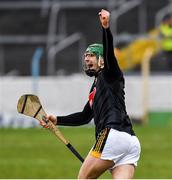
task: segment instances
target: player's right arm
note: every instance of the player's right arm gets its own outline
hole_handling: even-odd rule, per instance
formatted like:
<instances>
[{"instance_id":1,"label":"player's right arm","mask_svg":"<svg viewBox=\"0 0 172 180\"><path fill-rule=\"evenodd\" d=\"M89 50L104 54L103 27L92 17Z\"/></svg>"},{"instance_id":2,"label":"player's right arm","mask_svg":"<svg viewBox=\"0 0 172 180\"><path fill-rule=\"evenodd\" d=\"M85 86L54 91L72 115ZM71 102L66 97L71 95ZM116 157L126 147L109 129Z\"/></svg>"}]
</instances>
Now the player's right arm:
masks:
<instances>
[{"instance_id":1,"label":"player's right arm","mask_svg":"<svg viewBox=\"0 0 172 180\"><path fill-rule=\"evenodd\" d=\"M104 51L103 49L104 65L104 69L108 72L116 75L116 77L120 76L121 74L122 73L118 64L118 62L114 54L113 39L112 32L111 34L109 22L110 18L110 13L107 11L103 9L99 12L99 17L103 30L103 43Z\"/></svg>"},{"instance_id":2,"label":"player's right arm","mask_svg":"<svg viewBox=\"0 0 172 180\"><path fill-rule=\"evenodd\" d=\"M46 116L46 120L49 121L53 122L55 125L72 126L77 126L86 124L90 122L93 117L93 113L91 108L89 104L89 103L88 101L84 108L82 112L79 112L75 113L65 116L60 116L48 115ZM45 128L49 128L48 127L45 121L41 121L40 124L41 125Z\"/></svg>"}]
</instances>

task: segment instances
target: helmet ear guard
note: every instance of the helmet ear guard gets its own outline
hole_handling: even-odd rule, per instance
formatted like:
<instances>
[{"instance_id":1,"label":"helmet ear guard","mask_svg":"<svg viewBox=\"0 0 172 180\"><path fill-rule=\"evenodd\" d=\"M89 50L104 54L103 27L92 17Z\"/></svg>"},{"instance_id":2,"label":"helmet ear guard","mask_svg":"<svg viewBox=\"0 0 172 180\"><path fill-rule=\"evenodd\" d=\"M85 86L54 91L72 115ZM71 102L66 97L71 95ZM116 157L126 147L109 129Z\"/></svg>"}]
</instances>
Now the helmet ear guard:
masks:
<instances>
[{"instance_id":1,"label":"helmet ear guard","mask_svg":"<svg viewBox=\"0 0 172 180\"><path fill-rule=\"evenodd\" d=\"M100 69L103 69L104 67L104 62L103 57L99 56L98 63L98 67L99 65Z\"/></svg>"}]
</instances>

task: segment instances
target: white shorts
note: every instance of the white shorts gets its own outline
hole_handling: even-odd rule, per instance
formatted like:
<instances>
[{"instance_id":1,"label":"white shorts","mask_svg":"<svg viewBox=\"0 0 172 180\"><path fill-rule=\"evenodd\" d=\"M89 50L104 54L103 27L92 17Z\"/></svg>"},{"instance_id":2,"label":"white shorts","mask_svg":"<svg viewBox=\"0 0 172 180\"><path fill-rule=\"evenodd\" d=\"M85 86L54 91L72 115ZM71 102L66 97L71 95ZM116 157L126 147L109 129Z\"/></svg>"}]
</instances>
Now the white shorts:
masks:
<instances>
[{"instance_id":1,"label":"white shorts","mask_svg":"<svg viewBox=\"0 0 172 180\"><path fill-rule=\"evenodd\" d=\"M135 166L137 166L137 161L139 160L141 149L139 141L137 137L135 136L131 136L130 134L116 130L107 128L105 128L99 135L95 144L91 151L91 155L97 158L99 158L105 160L110 160L114 161L115 165L111 168L124 164L132 164Z\"/></svg>"}]
</instances>

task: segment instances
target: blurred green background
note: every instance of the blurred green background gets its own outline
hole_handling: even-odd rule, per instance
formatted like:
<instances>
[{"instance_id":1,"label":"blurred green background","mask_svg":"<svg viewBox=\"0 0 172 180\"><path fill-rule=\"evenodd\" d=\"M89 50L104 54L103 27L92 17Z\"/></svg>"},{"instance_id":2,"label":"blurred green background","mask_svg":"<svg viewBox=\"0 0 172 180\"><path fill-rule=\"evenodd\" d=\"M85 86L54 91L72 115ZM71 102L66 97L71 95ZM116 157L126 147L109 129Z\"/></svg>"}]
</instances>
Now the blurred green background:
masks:
<instances>
[{"instance_id":1,"label":"blurred green background","mask_svg":"<svg viewBox=\"0 0 172 180\"><path fill-rule=\"evenodd\" d=\"M66 148L64 144L59 141L52 133L47 130L38 128L21 129L1 128L0 131L0 178L23 179L27 178L42 179L51 179L49 178L62 179L76 178L81 165L80 161ZM172 163L171 158L172 142L171 144L172 136L171 126L145 126L135 125L134 129L141 142L142 149L141 158L136 171L135 178L145 178L143 179L152 178L172 178L172 170L171 172ZM79 152L84 157L86 156L94 142L94 127L88 127L82 126L84 127L60 128L64 135ZM108 171L100 177L105 179L111 178L110 174Z\"/></svg>"}]
</instances>

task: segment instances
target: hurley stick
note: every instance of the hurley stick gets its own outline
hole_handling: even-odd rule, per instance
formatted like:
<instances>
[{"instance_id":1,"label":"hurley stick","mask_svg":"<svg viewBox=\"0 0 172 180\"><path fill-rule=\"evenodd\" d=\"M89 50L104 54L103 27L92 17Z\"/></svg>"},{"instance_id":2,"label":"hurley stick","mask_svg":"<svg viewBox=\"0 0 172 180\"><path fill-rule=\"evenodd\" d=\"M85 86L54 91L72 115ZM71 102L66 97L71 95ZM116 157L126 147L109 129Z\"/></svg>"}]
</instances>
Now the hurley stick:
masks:
<instances>
[{"instance_id":1,"label":"hurley stick","mask_svg":"<svg viewBox=\"0 0 172 180\"><path fill-rule=\"evenodd\" d=\"M38 97L38 96L30 94L26 94L24 95L23 95L19 98L17 106L17 111L22 114L32 117L40 121L44 120L47 124L49 127L50 131L52 131L58 139L60 139L70 150L82 163L85 160L82 157L70 143L69 141L65 139L65 138L59 129L50 121L46 121L46 114L44 110Z\"/></svg>"}]
</instances>

